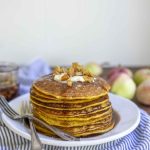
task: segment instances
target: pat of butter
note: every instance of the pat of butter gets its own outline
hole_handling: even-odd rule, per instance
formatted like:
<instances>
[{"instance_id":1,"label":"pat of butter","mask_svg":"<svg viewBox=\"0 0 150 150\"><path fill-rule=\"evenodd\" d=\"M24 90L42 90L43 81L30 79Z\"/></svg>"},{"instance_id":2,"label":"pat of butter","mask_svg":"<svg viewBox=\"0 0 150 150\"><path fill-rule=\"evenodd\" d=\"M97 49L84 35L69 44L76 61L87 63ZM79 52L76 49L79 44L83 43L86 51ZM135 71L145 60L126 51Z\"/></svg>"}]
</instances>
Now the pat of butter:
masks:
<instances>
[{"instance_id":1,"label":"pat of butter","mask_svg":"<svg viewBox=\"0 0 150 150\"><path fill-rule=\"evenodd\" d=\"M84 82L85 81L83 77L84 76L74 76L69 79L73 82L79 82L77 81Z\"/></svg>"},{"instance_id":2,"label":"pat of butter","mask_svg":"<svg viewBox=\"0 0 150 150\"><path fill-rule=\"evenodd\" d=\"M54 80L57 81L61 81L61 79L64 74L65 73L60 73L62 74L56 75L54 76Z\"/></svg>"}]
</instances>

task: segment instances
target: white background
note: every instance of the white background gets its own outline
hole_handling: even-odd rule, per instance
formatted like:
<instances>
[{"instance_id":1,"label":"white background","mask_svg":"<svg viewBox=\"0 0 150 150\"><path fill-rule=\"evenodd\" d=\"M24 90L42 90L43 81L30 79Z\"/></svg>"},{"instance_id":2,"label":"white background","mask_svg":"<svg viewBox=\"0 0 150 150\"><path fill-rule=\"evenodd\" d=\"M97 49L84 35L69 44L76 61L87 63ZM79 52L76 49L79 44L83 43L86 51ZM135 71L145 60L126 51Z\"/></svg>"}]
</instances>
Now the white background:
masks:
<instances>
[{"instance_id":1,"label":"white background","mask_svg":"<svg viewBox=\"0 0 150 150\"><path fill-rule=\"evenodd\" d=\"M150 65L150 0L0 0L0 61L13 61L19 63L27 62L33 58L39 56L43 57L50 65L64 64L68 64L73 61L77 61L84 63L91 61L95 61L101 63L106 61L112 64L139 65Z\"/></svg>"}]
</instances>

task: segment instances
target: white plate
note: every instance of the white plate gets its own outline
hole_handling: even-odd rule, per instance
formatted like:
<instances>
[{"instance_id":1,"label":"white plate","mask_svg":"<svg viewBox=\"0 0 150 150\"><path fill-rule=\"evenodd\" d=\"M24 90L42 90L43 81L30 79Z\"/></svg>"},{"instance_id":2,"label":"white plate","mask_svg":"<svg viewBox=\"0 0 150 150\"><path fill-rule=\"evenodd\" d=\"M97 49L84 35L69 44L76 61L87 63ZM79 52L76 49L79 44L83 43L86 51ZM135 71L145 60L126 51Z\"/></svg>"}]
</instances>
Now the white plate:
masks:
<instances>
[{"instance_id":1,"label":"white plate","mask_svg":"<svg viewBox=\"0 0 150 150\"><path fill-rule=\"evenodd\" d=\"M86 138L82 138L81 141L63 141L59 139L50 137L40 134L39 135L41 140L43 144L46 144L56 146L75 147L82 146L97 145L115 140L120 138L128 134L134 130L138 125L140 121L140 112L137 106L132 102L131 101L121 97L117 96L113 94L109 94L110 100L112 103L113 109L119 113L120 119L119 123L110 131L102 135ZM2 114L2 118L7 127L19 135L25 138L30 140L30 133L28 128L18 121L13 120L8 117L4 114ZM19 111L19 107L21 102L25 100L29 100L29 94L27 94L22 96L21 96L11 101L10 104L16 111Z\"/></svg>"}]
</instances>

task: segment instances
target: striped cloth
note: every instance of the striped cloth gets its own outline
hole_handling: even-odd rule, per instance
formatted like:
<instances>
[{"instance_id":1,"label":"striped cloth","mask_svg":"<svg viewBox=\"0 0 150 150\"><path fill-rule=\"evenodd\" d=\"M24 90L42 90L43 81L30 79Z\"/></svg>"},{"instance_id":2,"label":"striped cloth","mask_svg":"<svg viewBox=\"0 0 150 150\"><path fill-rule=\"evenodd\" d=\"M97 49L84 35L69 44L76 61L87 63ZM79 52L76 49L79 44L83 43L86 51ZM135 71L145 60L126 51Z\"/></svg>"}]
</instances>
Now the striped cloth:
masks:
<instances>
[{"instance_id":1,"label":"striped cloth","mask_svg":"<svg viewBox=\"0 0 150 150\"><path fill-rule=\"evenodd\" d=\"M87 147L76 148L72 148L72 150L82 149L83 150L90 150L94 149L101 150L150 150L150 116L145 112L141 110L141 120L139 125L138 126L133 132L122 138L105 144L95 146ZM27 140L14 133L7 128L4 124L0 118L0 150L30 150L30 141ZM67 150L67 148L63 147L57 147L53 146L43 145L43 148L46 150Z\"/></svg>"}]
</instances>

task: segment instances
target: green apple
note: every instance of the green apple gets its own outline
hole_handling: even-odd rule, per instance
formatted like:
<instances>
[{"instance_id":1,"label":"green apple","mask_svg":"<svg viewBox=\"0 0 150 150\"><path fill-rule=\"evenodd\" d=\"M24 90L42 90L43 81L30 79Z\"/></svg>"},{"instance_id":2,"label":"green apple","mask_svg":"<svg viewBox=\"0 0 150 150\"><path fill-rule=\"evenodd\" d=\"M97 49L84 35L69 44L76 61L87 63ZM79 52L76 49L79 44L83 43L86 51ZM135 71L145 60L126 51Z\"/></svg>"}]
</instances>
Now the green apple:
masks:
<instances>
[{"instance_id":1,"label":"green apple","mask_svg":"<svg viewBox=\"0 0 150 150\"><path fill-rule=\"evenodd\" d=\"M135 72L134 76L133 77L134 80L137 85L138 85L144 81L148 79L150 79L150 69L148 69L144 68L146 69L141 69Z\"/></svg>"},{"instance_id":2,"label":"green apple","mask_svg":"<svg viewBox=\"0 0 150 150\"><path fill-rule=\"evenodd\" d=\"M137 88L136 95L137 101L139 101L141 103L146 105L150 105L150 79L149 79L147 80L146 80L140 84Z\"/></svg>"},{"instance_id":3,"label":"green apple","mask_svg":"<svg viewBox=\"0 0 150 150\"><path fill-rule=\"evenodd\" d=\"M122 96L126 98L131 99L134 97L136 89L136 85L132 79L133 78L130 78L126 73L122 73L112 82L112 86L111 91L116 94Z\"/></svg>"},{"instance_id":4,"label":"green apple","mask_svg":"<svg viewBox=\"0 0 150 150\"><path fill-rule=\"evenodd\" d=\"M102 74L103 70L101 66L95 63L89 63L85 66L88 71L95 76L98 76Z\"/></svg>"}]
</instances>

